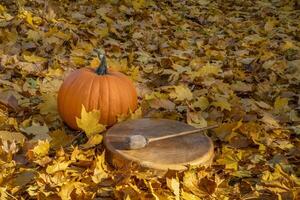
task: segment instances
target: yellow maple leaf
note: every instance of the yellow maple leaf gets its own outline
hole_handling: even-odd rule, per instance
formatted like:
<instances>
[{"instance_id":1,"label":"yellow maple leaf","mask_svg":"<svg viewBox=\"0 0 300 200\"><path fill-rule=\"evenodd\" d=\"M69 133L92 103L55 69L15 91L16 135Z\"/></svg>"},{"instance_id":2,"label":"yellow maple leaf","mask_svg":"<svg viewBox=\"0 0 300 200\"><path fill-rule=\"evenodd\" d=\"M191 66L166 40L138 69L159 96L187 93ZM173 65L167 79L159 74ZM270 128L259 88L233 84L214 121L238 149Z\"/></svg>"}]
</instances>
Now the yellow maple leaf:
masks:
<instances>
[{"instance_id":1,"label":"yellow maple leaf","mask_svg":"<svg viewBox=\"0 0 300 200\"><path fill-rule=\"evenodd\" d=\"M62 200L70 200L72 199L71 194L75 189L76 191L76 193L80 193L82 189L86 187L86 184L85 183L77 182L67 182L65 183L61 186L61 188L60 192L56 193L59 195L57 196L60 196Z\"/></svg>"},{"instance_id":2,"label":"yellow maple leaf","mask_svg":"<svg viewBox=\"0 0 300 200\"><path fill-rule=\"evenodd\" d=\"M174 91L173 91L168 95L173 99L175 99L179 101L189 100L193 99L193 94L188 87L187 87L183 85L177 85L179 86L174 86Z\"/></svg>"},{"instance_id":3,"label":"yellow maple leaf","mask_svg":"<svg viewBox=\"0 0 300 200\"><path fill-rule=\"evenodd\" d=\"M71 161L59 161L55 160L52 165L48 165L46 169L46 172L49 174L53 174L59 171L63 171L67 169L68 169L68 168L71 163Z\"/></svg>"},{"instance_id":4,"label":"yellow maple leaf","mask_svg":"<svg viewBox=\"0 0 300 200\"><path fill-rule=\"evenodd\" d=\"M75 188L74 183L67 182L69 183L65 184L61 187L60 193L59 191L58 194L61 198L63 200L71 200L71 194Z\"/></svg>"},{"instance_id":5,"label":"yellow maple leaf","mask_svg":"<svg viewBox=\"0 0 300 200\"><path fill-rule=\"evenodd\" d=\"M28 61L26 62L37 63L46 62L47 60L46 58L38 56L33 54L29 55L24 54L23 56L24 60Z\"/></svg>"},{"instance_id":6,"label":"yellow maple leaf","mask_svg":"<svg viewBox=\"0 0 300 200\"><path fill-rule=\"evenodd\" d=\"M85 149L91 148L101 143L103 139L103 135L97 134L95 135L94 135L90 137L89 138L89 139L86 143L81 146Z\"/></svg>"},{"instance_id":7,"label":"yellow maple leaf","mask_svg":"<svg viewBox=\"0 0 300 200\"><path fill-rule=\"evenodd\" d=\"M134 112L130 110L129 109L129 113L127 114L124 113L117 116L117 121L120 122L124 121L128 119L138 119L142 117L142 109L140 106L139 108L134 111Z\"/></svg>"},{"instance_id":8,"label":"yellow maple leaf","mask_svg":"<svg viewBox=\"0 0 300 200\"><path fill-rule=\"evenodd\" d=\"M193 107L196 108L201 108L199 109L203 110L207 109L209 105L209 101L208 100L205 96L200 96L202 97L197 97L196 99L192 104Z\"/></svg>"},{"instance_id":9,"label":"yellow maple leaf","mask_svg":"<svg viewBox=\"0 0 300 200\"><path fill-rule=\"evenodd\" d=\"M226 101L214 101L216 102L212 102L211 105L217 107L221 108L222 112L225 108L225 110L231 111L231 104Z\"/></svg>"},{"instance_id":10,"label":"yellow maple leaf","mask_svg":"<svg viewBox=\"0 0 300 200\"><path fill-rule=\"evenodd\" d=\"M286 98L277 97L274 103L274 107L275 113L285 112L285 111L289 110L288 102L289 100L290 99Z\"/></svg>"},{"instance_id":11,"label":"yellow maple leaf","mask_svg":"<svg viewBox=\"0 0 300 200\"><path fill-rule=\"evenodd\" d=\"M167 178L167 187L172 191L175 196L175 199L178 200L180 199L180 184L178 179L176 178Z\"/></svg>"},{"instance_id":12,"label":"yellow maple leaf","mask_svg":"<svg viewBox=\"0 0 300 200\"><path fill-rule=\"evenodd\" d=\"M56 93L44 93L43 95L42 93L42 98L43 102L38 105L39 110L40 108L40 113L44 115L49 114L57 114L57 97Z\"/></svg>"},{"instance_id":13,"label":"yellow maple leaf","mask_svg":"<svg viewBox=\"0 0 300 200\"><path fill-rule=\"evenodd\" d=\"M132 0L132 5L135 10L138 10L145 6L145 2L146 4L145 0L134 0L133 2Z\"/></svg>"},{"instance_id":14,"label":"yellow maple leaf","mask_svg":"<svg viewBox=\"0 0 300 200\"><path fill-rule=\"evenodd\" d=\"M222 157L218 159L217 158L217 163L223 165L225 165L225 169L234 169L232 170L237 171L239 166L239 162L242 158L243 157L243 153L242 151L234 152L232 149L225 146L225 147L222 148Z\"/></svg>"},{"instance_id":15,"label":"yellow maple leaf","mask_svg":"<svg viewBox=\"0 0 300 200\"><path fill-rule=\"evenodd\" d=\"M199 77L201 77L211 75L216 75L221 72L222 72L221 67L216 65L211 64L207 64L205 65L198 70L194 75L194 76Z\"/></svg>"},{"instance_id":16,"label":"yellow maple leaf","mask_svg":"<svg viewBox=\"0 0 300 200\"><path fill-rule=\"evenodd\" d=\"M126 73L129 69L128 68L127 59L115 60L116 59L107 58L107 63L110 69L111 69L122 72ZM137 68L138 69L133 69L137 71L134 73L139 73L139 69ZM135 74L137 75L134 75L134 77L139 75Z\"/></svg>"},{"instance_id":17,"label":"yellow maple leaf","mask_svg":"<svg viewBox=\"0 0 300 200\"><path fill-rule=\"evenodd\" d=\"M49 77L58 77L62 76L63 72L64 71L60 68L54 68L56 69L52 68L48 68L48 71L46 75Z\"/></svg>"},{"instance_id":18,"label":"yellow maple leaf","mask_svg":"<svg viewBox=\"0 0 300 200\"><path fill-rule=\"evenodd\" d=\"M42 157L47 155L49 151L50 147L50 143L46 140L45 141L39 140L38 143L39 144L32 149L34 150L32 150L35 155L39 157Z\"/></svg>"},{"instance_id":19,"label":"yellow maple leaf","mask_svg":"<svg viewBox=\"0 0 300 200\"><path fill-rule=\"evenodd\" d=\"M58 148L66 146L66 145L71 143L74 137L70 134L69 135L65 133L65 131L58 129L59 130L55 130L49 133L49 135L50 135L52 139L50 143L51 147L51 148L58 149Z\"/></svg>"},{"instance_id":20,"label":"yellow maple leaf","mask_svg":"<svg viewBox=\"0 0 300 200\"><path fill-rule=\"evenodd\" d=\"M142 117L142 109L140 106L138 109L133 112L130 110L130 119L138 119Z\"/></svg>"},{"instance_id":21,"label":"yellow maple leaf","mask_svg":"<svg viewBox=\"0 0 300 200\"><path fill-rule=\"evenodd\" d=\"M189 170L184 172L183 180L183 184L184 188L186 188L192 193L200 197L201 196L206 196L206 194L198 188L199 178L194 170ZM192 198L187 198L192 196L187 193L185 194L181 193L183 199L194 199ZM185 195L186 197L184 197Z\"/></svg>"},{"instance_id":22,"label":"yellow maple leaf","mask_svg":"<svg viewBox=\"0 0 300 200\"><path fill-rule=\"evenodd\" d=\"M94 170L94 175L93 173L92 179L94 183L99 183L104 179L108 177L107 170L107 166L105 164L105 152L101 153L103 154L97 156L96 159L96 163L95 161L96 166Z\"/></svg>"},{"instance_id":23,"label":"yellow maple leaf","mask_svg":"<svg viewBox=\"0 0 300 200\"><path fill-rule=\"evenodd\" d=\"M273 19L268 19L264 26L264 30L267 32L271 32L274 28L276 25L277 21Z\"/></svg>"},{"instance_id":24,"label":"yellow maple leaf","mask_svg":"<svg viewBox=\"0 0 300 200\"><path fill-rule=\"evenodd\" d=\"M282 46L281 44L281 49L285 51L289 49L295 49L296 47L296 45L292 42L294 41L287 40L283 41L285 42Z\"/></svg>"},{"instance_id":25,"label":"yellow maple leaf","mask_svg":"<svg viewBox=\"0 0 300 200\"><path fill-rule=\"evenodd\" d=\"M207 126L207 122L203 117L201 114L201 112L192 112L188 111L187 114L187 122L188 124L193 126L197 128L202 128Z\"/></svg>"},{"instance_id":26,"label":"yellow maple leaf","mask_svg":"<svg viewBox=\"0 0 300 200\"><path fill-rule=\"evenodd\" d=\"M130 196L128 195L127 194L125 200L131 200Z\"/></svg>"},{"instance_id":27,"label":"yellow maple leaf","mask_svg":"<svg viewBox=\"0 0 300 200\"><path fill-rule=\"evenodd\" d=\"M20 18L25 20L23 21L25 21L32 26L34 26L33 21L33 17L31 12L23 9L21 9L21 11L18 16Z\"/></svg>"},{"instance_id":28,"label":"yellow maple leaf","mask_svg":"<svg viewBox=\"0 0 300 200\"><path fill-rule=\"evenodd\" d=\"M17 143L21 143L22 145L26 139L26 138L22 133L18 132L2 131L0 131L0 139L4 141L4 140L12 142L15 141Z\"/></svg>"},{"instance_id":29,"label":"yellow maple leaf","mask_svg":"<svg viewBox=\"0 0 300 200\"><path fill-rule=\"evenodd\" d=\"M201 200L200 197L198 197L195 195L191 193L185 192L182 188L181 193L181 195L183 200Z\"/></svg>"},{"instance_id":30,"label":"yellow maple leaf","mask_svg":"<svg viewBox=\"0 0 300 200\"><path fill-rule=\"evenodd\" d=\"M100 133L106 130L105 125L100 124L99 121L101 115L100 111L96 110L90 111L92 112L87 112L84 106L82 104L81 117L80 119L76 117L76 122L79 128L80 128L86 133L87 137L90 137L98 133Z\"/></svg>"},{"instance_id":31,"label":"yellow maple leaf","mask_svg":"<svg viewBox=\"0 0 300 200\"><path fill-rule=\"evenodd\" d=\"M130 77L133 81L137 81L141 79L140 74L142 73L139 71L139 67L131 67L130 73Z\"/></svg>"},{"instance_id":32,"label":"yellow maple leaf","mask_svg":"<svg viewBox=\"0 0 300 200\"><path fill-rule=\"evenodd\" d=\"M0 187L0 197L3 199L10 199L9 195L7 194L9 194L7 190L9 189L6 187Z\"/></svg>"}]
</instances>

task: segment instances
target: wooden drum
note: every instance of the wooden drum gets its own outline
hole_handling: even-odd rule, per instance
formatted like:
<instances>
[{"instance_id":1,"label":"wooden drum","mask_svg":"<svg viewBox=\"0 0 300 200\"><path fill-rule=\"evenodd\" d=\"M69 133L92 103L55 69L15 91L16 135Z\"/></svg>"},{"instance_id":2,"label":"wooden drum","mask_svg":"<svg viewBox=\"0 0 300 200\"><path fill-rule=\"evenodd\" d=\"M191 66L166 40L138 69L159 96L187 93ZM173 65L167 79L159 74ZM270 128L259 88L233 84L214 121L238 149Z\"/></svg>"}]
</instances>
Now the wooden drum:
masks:
<instances>
[{"instance_id":1,"label":"wooden drum","mask_svg":"<svg viewBox=\"0 0 300 200\"><path fill-rule=\"evenodd\" d=\"M214 151L213 143L210 138L203 134L203 132L199 132L188 135L151 142L145 148L133 150L126 149L125 141L127 136L136 135L142 135L148 138L152 138L176 133L185 131L194 130L195 128L185 123L173 120L144 118L145 119L132 120L126 121L115 125L106 132L104 138L104 143L106 147L107 157L108 161L114 166L118 168L127 168L131 165L139 166L139 170L149 170L156 173L157 172L160 174L169 170L177 170L179 171L187 169L187 165L198 166L205 166L210 165L213 159Z\"/></svg>"}]
</instances>

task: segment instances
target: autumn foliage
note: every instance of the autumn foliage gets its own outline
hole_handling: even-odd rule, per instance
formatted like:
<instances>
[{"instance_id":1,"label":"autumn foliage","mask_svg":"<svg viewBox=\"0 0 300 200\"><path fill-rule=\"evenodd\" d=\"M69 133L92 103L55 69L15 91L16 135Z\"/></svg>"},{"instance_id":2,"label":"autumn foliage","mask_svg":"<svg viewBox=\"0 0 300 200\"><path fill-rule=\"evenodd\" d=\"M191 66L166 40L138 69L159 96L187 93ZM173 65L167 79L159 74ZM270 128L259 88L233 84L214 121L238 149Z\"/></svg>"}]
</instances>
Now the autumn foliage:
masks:
<instances>
[{"instance_id":1,"label":"autumn foliage","mask_svg":"<svg viewBox=\"0 0 300 200\"><path fill-rule=\"evenodd\" d=\"M73 1L69 0L30 0L1 0L0 5L0 185L0 199L127 199L178 199L188 200L211 199L219 200L240 199L278 199L291 200L300 198L300 116L300 14L299 0L259 1L163 0L108 0L104 1L90 0ZM102 133L107 127L97 121L105 111L89 110L82 106L75 123L81 131L70 130L59 116L57 109L57 93L64 79L74 71L85 67L96 68L100 63L94 51L98 47L105 51L109 68L126 74L135 84L139 100L137 111L118 116L118 121L148 117L175 119L199 128L218 123L220 127L207 133L214 142L215 156L212 166L205 168L200 166L181 172L170 171L162 178L131 169L113 169L105 160L105 148L102 142Z\"/></svg>"}]
</instances>

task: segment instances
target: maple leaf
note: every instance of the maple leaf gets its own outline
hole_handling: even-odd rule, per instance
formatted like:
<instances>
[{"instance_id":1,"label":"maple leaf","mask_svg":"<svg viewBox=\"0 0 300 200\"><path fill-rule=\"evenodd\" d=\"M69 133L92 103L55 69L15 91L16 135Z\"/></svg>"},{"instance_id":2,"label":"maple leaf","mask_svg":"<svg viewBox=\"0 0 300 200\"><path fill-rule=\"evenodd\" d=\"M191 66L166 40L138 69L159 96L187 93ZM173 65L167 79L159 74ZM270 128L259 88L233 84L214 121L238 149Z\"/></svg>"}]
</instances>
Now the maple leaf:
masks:
<instances>
[{"instance_id":1,"label":"maple leaf","mask_svg":"<svg viewBox=\"0 0 300 200\"><path fill-rule=\"evenodd\" d=\"M192 77L202 77L210 75L217 75L221 72L223 71L221 70L220 66L215 65L211 64L207 64L203 66L196 72L192 73Z\"/></svg>"},{"instance_id":2,"label":"maple leaf","mask_svg":"<svg viewBox=\"0 0 300 200\"><path fill-rule=\"evenodd\" d=\"M198 112L192 112L188 111L187 114L187 123L197 128L202 128L207 126L207 122L203 117L200 112L196 113Z\"/></svg>"},{"instance_id":3,"label":"maple leaf","mask_svg":"<svg viewBox=\"0 0 300 200\"><path fill-rule=\"evenodd\" d=\"M88 141L84 144L81 146L85 149L91 148L101 143L103 139L103 136L99 134L94 134L96 135L91 135L93 136L89 137Z\"/></svg>"},{"instance_id":4,"label":"maple leaf","mask_svg":"<svg viewBox=\"0 0 300 200\"><path fill-rule=\"evenodd\" d=\"M102 154L97 156L96 159L96 166L94 170L94 172L92 178L93 182L98 183L100 183L102 180L107 178L108 176L107 172L107 168L105 164L105 153L103 152Z\"/></svg>"},{"instance_id":5,"label":"maple leaf","mask_svg":"<svg viewBox=\"0 0 300 200\"><path fill-rule=\"evenodd\" d=\"M183 190L181 190L181 195L183 200L202 200L200 198L195 195L191 193L186 192Z\"/></svg>"},{"instance_id":6,"label":"maple leaf","mask_svg":"<svg viewBox=\"0 0 300 200\"><path fill-rule=\"evenodd\" d=\"M51 147L57 149L60 147L64 147L65 145L70 144L70 143L73 139L74 137L71 135L67 135L65 132L65 131L59 129L54 131L53 131L48 134L50 135L52 139L50 143Z\"/></svg>"},{"instance_id":7,"label":"maple leaf","mask_svg":"<svg viewBox=\"0 0 300 200\"><path fill-rule=\"evenodd\" d=\"M274 103L274 109L275 113L285 112L285 111L289 110L288 102L289 100L290 99L286 98L277 97Z\"/></svg>"},{"instance_id":8,"label":"maple leaf","mask_svg":"<svg viewBox=\"0 0 300 200\"><path fill-rule=\"evenodd\" d=\"M131 2L134 9L137 10L138 10L145 6L146 2L145 0L132 0L128 2Z\"/></svg>"},{"instance_id":9,"label":"maple leaf","mask_svg":"<svg viewBox=\"0 0 300 200\"><path fill-rule=\"evenodd\" d=\"M130 116L129 114L130 118L131 119L138 119L142 117L142 109L140 106L138 109L133 112L130 110Z\"/></svg>"},{"instance_id":10,"label":"maple leaf","mask_svg":"<svg viewBox=\"0 0 300 200\"><path fill-rule=\"evenodd\" d=\"M53 174L59 171L63 171L67 169L68 169L68 168L71 163L71 161L54 161L52 165L48 165L46 169L46 172L49 174Z\"/></svg>"},{"instance_id":11,"label":"maple leaf","mask_svg":"<svg viewBox=\"0 0 300 200\"><path fill-rule=\"evenodd\" d=\"M82 105L81 116L81 118L77 118L76 116L76 122L79 128L80 128L86 133L87 137L90 137L98 133L100 133L107 129L105 127L105 126L99 123L100 115L101 117L100 111L96 110L90 111L92 112L87 112L84 106L85 105Z\"/></svg>"},{"instance_id":12,"label":"maple leaf","mask_svg":"<svg viewBox=\"0 0 300 200\"><path fill-rule=\"evenodd\" d=\"M138 119L142 117L142 108L140 107L133 112L130 110L129 109L129 114L124 114L124 113L120 115L118 115L117 120L119 122L126 121L124 120L131 119Z\"/></svg>"},{"instance_id":13,"label":"maple leaf","mask_svg":"<svg viewBox=\"0 0 300 200\"><path fill-rule=\"evenodd\" d=\"M4 200L8 200L12 197L9 196L8 190L7 192L8 188L6 187L0 187L0 197Z\"/></svg>"},{"instance_id":14,"label":"maple leaf","mask_svg":"<svg viewBox=\"0 0 300 200\"><path fill-rule=\"evenodd\" d=\"M199 97L198 96L192 104L193 107L196 108L200 108L202 111L208 108L209 106L209 102L207 98L203 96Z\"/></svg>"},{"instance_id":15,"label":"maple leaf","mask_svg":"<svg viewBox=\"0 0 300 200\"><path fill-rule=\"evenodd\" d=\"M180 198L180 184L178 178L168 178L166 179L167 183L167 187L174 193L175 197L176 200L179 200Z\"/></svg>"},{"instance_id":16,"label":"maple leaf","mask_svg":"<svg viewBox=\"0 0 300 200\"><path fill-rule=\"evenodd\" d=\"M189 170L184 172L183 183L184 189L189 191L192 193L182 193L182 195L184 199L191 196L196 195L198 197L206 196L206 194L202 191L200 190L198 186L199 182L199 179L195 171L193 170ZM187 197L184 197L185 196Z\"/></svg>"},{"instance_id":17,"label":"maple leaf","mask_svg":"<svg viewBox=\"0 0 300 200\"><path fill-rule=\"evenodd\" d=\"M169 96L173 99L177 100L178 101L191 100L193 97L193 93L191 92L189 88L183 85L178 85L180 86L174 86L172 87L174 90L170 92Z\"/></svg>"},{"instance_id":18,"label":"maple leaf","mask_svg":"<svg viewBox=\"0 0 300 200\"><path fill-rule=\"evenodd\" d=\"M23 143L26 139L26 137L22 134L18 132L1 131L0 131L0 139L5 140L7 140L11 142L16 141L18 143Z\"/></svg>"},{"instance_id":19,"label":"maple leaf","mask_svg":"<svg viewBox=\"0 0 300 200\"><path fill-rule=\"evenodd\" d=\"M24 60L28 61L29 62L35 63L46 62L47 60L48 59L32 54L33 55L28 55L24 54L23 56Z\"/></svg>"},{"instance_id":20,"label":"maple leaf","mask_svg":"<svg viewBox=\"0 0 300 200\"><path fill-rule=\"evenodd\" d=\"M222 150L223 152L223 157L218 159L217 158L217 163L224 165L226 169L232 169L236 171L237 171L239 166L239 162L242 158L243 155L241 151L240 151L237 153L236 153L231 149L225 146Z\"/></svg>"},{"instance_id":21,"label":"maple leaf","mask_svg":"<svg viewBox=\"0 0 300 200\"><path fill-rule=\"evenodd\" d=\"M40 113L44 115L49 114L57 114L57 97L56 93L52 94L53 93L45 93L47 94L43 94L42 97L43 102L38 105L39 110L40 108Z\"/></svg>"},{"instance_id":22,"label":"maple leaf","mask_svg":"<svg viewBox=\"0 0 300 200\"><path fill-rule=\"evenodd\" d=\"M21 131L26 133L30 135L34 135L34 138L30 140L33 142L33 141L44 140L51 140L50 136L48 135L49 129L47 125L46 124L40 125L39 123L33 122L31 126L24 128L21 127L20 129Z\"/></svg>"},{"instance_id":23,"label":"maple leaf","mask_svg":"<svg viewBox=\"0 0 300 200\"><path fill-rule=\"evenodd\" d=\"M216 101L211 103L211 105L217 107L221 108L222 112L225 108L225 110L231 111L231 104L229 103L225 100L223 101Z\"/></svg>"},{"instance_id":24,"label":"maple leaf","mask_svg":"<svg viewBox=\"0 0 300 200\"><path fill-rule=\"evenodd\" d=\"M61 188L60 192L58 192L58 194L61 198L63 200L72 200L71 194L75 189L76 191L76 193L80 193L79 191L83 189L83 188L87 186L86 185L85 183L77 182L67 182L63 184Z\"/></svg>"},{"instance_id":25,"label":"maple leaf","mask_svg":"<svg viewBox=\"0 0 300 200\"><path fill-rule=\"evenodd\" d=\"M37 146L34 147L32 151L33 151L33 152L36 156L41 157L46 156L48 154L50 147L50 143L46 140L47 141L43 141L39 140Z\"/></svg>"}]
</instances>

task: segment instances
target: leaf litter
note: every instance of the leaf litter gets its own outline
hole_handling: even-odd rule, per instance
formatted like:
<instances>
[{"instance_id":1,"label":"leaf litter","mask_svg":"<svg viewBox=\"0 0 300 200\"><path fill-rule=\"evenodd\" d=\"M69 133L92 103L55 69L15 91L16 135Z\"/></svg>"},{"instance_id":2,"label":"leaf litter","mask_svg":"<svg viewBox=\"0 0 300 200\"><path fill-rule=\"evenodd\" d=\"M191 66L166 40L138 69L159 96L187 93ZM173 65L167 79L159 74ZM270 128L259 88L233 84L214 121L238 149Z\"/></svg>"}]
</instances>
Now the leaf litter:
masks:
<instances>
[{"instance_id":1,"label":"leaf litter","mask_svg":"<svg viewBox=\"0 0 300 200\"><path fill-rule=\"evenodd\" d=\"M225 1L219 2L207 0L195 1L158 1L126 0L88 1L19 0L15 1L1 1L0 6L0 157L0 199L187 199L300 199L300 130L299 126L300 118L300 40L299 36L300 6L299 1ZM219 122L220 127L208 133L215 143L215 157L211 167L191 167L184 172L177 173L169 171L164 177L154 177L144 172L137 172L130 168L121 170L114 169L105 162L105 153L100 132L105 130L105 126L98 123L96 119L101 113L84 111L78 121L81 132L74 131L65 126L58 115L55 100L58 89L64 78L73 70L87 66L95 67L99 63L92 50L100 47L106 51L109 66L126 74L135 82L139 96L139 109L128 116L120 116L118 120L136 119L142 116L173 119L185 122L196 127L202 127Z\"/></svg>"}]
</instances>

